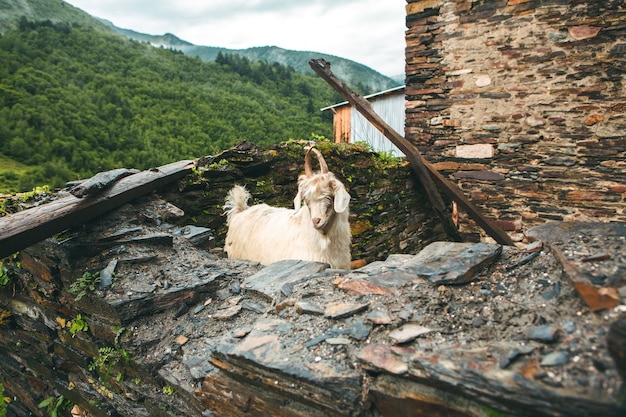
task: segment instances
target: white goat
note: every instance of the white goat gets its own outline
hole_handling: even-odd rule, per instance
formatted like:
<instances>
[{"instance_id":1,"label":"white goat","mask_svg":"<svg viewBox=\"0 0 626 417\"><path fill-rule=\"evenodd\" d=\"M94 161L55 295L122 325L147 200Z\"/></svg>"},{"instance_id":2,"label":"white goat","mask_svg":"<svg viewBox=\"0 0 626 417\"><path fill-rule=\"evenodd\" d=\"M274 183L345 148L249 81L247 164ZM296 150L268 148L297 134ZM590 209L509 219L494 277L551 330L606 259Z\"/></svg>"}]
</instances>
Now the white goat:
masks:
<instances>
[{"instance_id":1,"label":"white goat","mask_svg":"<svg viewBox=\"0 0 626 417\"><path fill-rule=\"evenodd\" d=\"M224 246L229 258L247 259L266 264L286 259L296 259L329 263L332 268L349 269L351 260L351 237L348 208L350 197L343 184L330 172L322 155L316 148L310 148L305 155L305 175L301 175L298 180L298 192L294 202L295 209L276 207L260 204L248 207L247 202L251 196L245 188L237 185L229 191L223 211L227 216L228 230ZM312 150L317 156L321 171L314 174L310 166L310 154Z\"/></svg>"}]
</instances>

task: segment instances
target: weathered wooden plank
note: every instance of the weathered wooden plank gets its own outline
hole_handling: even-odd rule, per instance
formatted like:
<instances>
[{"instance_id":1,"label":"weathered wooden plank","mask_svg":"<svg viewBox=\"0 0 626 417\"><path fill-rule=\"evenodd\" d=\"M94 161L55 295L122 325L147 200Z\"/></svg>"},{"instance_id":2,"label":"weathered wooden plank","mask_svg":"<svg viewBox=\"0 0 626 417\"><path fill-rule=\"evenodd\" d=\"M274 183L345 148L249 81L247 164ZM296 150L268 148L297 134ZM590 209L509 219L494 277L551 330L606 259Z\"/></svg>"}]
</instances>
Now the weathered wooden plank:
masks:
<instances>
[{"instance_id":1,"label":"weathered wooden plank","mask_svg":"<svg viewBox=\"0 0 626 417\"><path fill-rule=\"evenodd\" d=\"M376 114L368 101L354 92L345 85L342 81L335 77L330 68L330 64L322 59L314 59L309 61L310 66L316 72L338 92L369 121L397 146L406 155L424 188L433 207L439 216L448 235L457 241L461 240L460 235L451 218L448 214L443 201L424 165L423 159L416 148L403 138L390 126L381 118Z\"/></svg>"},{"instance_id":2,"label":"weathered wooden plank","mask_svg":"<svg viewBox=\"0 0 626 417\"><path fill-rule=\"evenodd\" d=\"M40 206L0 218L0 259L78 224L89 220L173 181L180 179L189 173L194 165L193 160L183 160L139 173L123 178L101 193L92 195L81 199L70 195Z\"/></svg>"},{"instance_id":3,"label":"weathered wooden plank","mask_svg":"<svg viewBox=\"0 0 626 417\"><path fill-rule=\"evenodd\" d=\"M396 146L404 153L425 189L431 203L441 219L444 226L449 235L456 240L461 241L460 236L434 184L435 183L451 198L468 213L472 219L500 244L515 245L507 233L496 225L488 221L454 184L445 178L429 163L423 158L418 148L403 137L374 112L369 102L351 90L340 80L333 75L329 63L322 59L313 59L308 62L313 70L325 80Z\"/></svg>"}]
</instances>

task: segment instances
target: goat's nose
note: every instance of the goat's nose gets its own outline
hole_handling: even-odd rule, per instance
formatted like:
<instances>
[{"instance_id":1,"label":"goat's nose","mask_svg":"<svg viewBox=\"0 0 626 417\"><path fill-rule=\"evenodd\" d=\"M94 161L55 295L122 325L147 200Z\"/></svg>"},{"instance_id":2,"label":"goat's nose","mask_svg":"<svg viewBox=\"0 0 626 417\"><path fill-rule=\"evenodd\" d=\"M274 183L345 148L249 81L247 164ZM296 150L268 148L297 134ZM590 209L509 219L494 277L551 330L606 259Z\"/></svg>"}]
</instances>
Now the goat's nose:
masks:
<instances>
[{"instance_id":1,"label":"goat's nose","mask_svg":"<svg viewBox=\"0 0 626 417\"><path fill-rule=\"evenodd\" d=\"M312 220L314 227L318 227L321 221L321 218L317 217L315 218L312 219Z\"/></svg>"}]
</instances>

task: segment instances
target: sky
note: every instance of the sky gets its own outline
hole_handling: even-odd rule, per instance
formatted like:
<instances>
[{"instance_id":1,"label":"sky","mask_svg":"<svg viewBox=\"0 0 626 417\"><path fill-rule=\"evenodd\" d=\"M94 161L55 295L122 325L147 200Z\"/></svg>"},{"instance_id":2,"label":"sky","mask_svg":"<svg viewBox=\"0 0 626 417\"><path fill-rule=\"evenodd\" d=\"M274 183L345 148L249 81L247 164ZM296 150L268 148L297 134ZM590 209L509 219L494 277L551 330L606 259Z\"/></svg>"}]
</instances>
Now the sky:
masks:
<instances>
[{"instance_id":1,"label":"sky","mask_svg":"<svg viewBox=\"0 0 626 417\"><path fill-rule=\"evenodd\" d=\"M65 0L93 16L108 20L118 27L152 35L171 33L184 40L197 45L240 49L258 46L276 46L286 49L321 52L353 60L388 76L393 76L404 73L405 21L405 0Z\"/></svg>"}]
</instances>

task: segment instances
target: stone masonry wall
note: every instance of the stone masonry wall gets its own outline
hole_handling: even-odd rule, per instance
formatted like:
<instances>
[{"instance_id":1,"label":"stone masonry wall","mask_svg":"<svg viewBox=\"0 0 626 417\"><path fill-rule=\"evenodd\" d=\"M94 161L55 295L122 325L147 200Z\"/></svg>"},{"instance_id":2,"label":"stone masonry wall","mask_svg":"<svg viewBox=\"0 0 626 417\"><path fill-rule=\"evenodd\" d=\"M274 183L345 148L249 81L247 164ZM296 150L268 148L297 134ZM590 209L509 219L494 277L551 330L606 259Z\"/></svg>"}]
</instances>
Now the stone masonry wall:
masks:
<instances>
[{"instance_id":1,"label":"stone masonry wall","mask_svg":"<svg viewBox=\"0 0 626 417\"><path fill-rule=\"evenodd\" d=\"M406 61L406 137L418 146L429 161L460 186L468 197L490 218L495 220L518 241L529 227L548 220L582 220L591 218L602 221L625 220L624 199L626 195L626 84L626 4L622 0L590 1L548 0L544 1L521 0L471 1L409 0L407 4ZM474 224L462 215L462 229L477 230Z\"/></svg>"},{"instance_id":2,"label":"stone masonry wall","mask_svg":"<svg viewBox=\"0 0 626 417\"><path fill-rule=\"evenodd\" d=\"M352 259L356 261L367 261L384 260L390 253L416 253L431 242L447 239L447 235L407 162L397 159L382 159L364 147L359 145L318 142L316 146L323 154L330 170L344 183L351 196L350 207L350 220L352 236ZM244 185L252 194L255 203L264 203L281 207L293 207L293 199L297 193L297 179L304 171L305 146L310 144L306 141L291 141L266 148L259 148L249 142L243 142L219 155L200 160L198 173L164 192L165 198L181 208L197 225L211 228L214 232L215 244L218 248L223 246L227 230L222 205L227 194L234 184ZM317 161L312 157L312 168L317 171Z\"/></svg>"}]
</instances>

